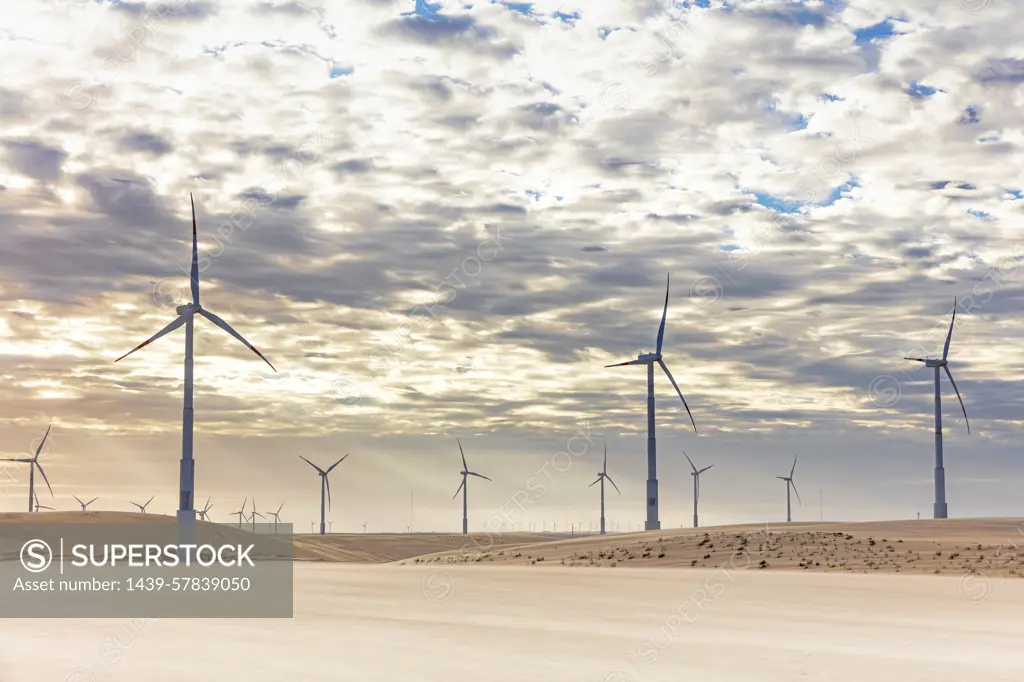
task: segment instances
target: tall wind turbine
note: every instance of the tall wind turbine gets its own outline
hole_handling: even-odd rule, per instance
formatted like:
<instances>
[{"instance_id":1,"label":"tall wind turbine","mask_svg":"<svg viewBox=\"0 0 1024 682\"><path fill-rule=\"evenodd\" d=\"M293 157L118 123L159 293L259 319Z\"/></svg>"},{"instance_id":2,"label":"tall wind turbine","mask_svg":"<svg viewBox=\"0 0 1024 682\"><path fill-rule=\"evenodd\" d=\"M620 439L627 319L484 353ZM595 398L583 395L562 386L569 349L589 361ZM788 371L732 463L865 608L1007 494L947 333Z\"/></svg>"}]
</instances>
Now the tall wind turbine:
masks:
<instances>
[{"instance_id":1,"label":"tall wind turbine","mask_svg":"<svg viewBox=\"0 0 1024 682\"><path fill-rule=\"evenodd\" d=\"M194 484L193 433L194 416L193 409L193 330L195 314L201 315L242 343L260 357L276 372L269 360L222 319L200 305L197 234L194 204L190 193L193 232L191 272L190 277L192 302L176 307L177 318L157 333L116 360L117 362L161 337L185 325L184 390L182 440L182 454L179 477L180 482L179 505L177 516L179 527L179 539L183 542L192 542L196 517L194 506Z\"/></svg>"},{"instance_id":2,"label":"tall wind turbine","mask_svg":"<svg viewBox=\"0 0 1024 682\"><path fill-rule=\"evenodd\" d=\"M146 503L141 505L137 503L129 501L130 503L139 508L140 512L141 513L145 514L149 503L155 498L154 494Z\"/></svg>"},{"instance_id":3,"label":"tall wind turbine","mask_svg":"<svg viewBox=\"0 0 1024 682\"><path fill-rule=\"evenodd\" d=\"M279 508L276 512L268 512L274 519L274 533L277 534L277 528L279 521L279 516L280 512L283 507L284 503L282 503Z\"/></svg>"},{"instance_id":4,"label":"tall wind turbine","mask_svg":"<svg viewBox=\"0 0 1024 682\"><path fill-rule=\"evenodd\" d=\"M700 475L714 466L713 464L698 470L684 450L684 454L691 465L692 471L691 476L693 477L694 485L694 490L693 494L694 502L693 525L694 528L698 528L698 509L699 487L699 477Z\"/></svg>"},{"instance_id":5,"label":"tall wind turbine","mask_svg":"<svg viewBox=\"0 0 1024 682\"><path fill-rule=\"evenodd\" d=\"M35 511L37 512L41 509L51 510L55 510L56 509L50 507L41 505L38 500L38 496L36 494L35 496Z\"/></svg>"},{"instance_id":6,"label":"tall wind turbine","mask_svg":"<svg viewBox=\"0 0 1024 682\"><path fill-rule=\"evenodd\" d=\"M87 507L98 499L98 497L94 498L88 502L84 502L76 496L73 496L80 505L81 507L81 511L83 512L87 511Z\"/></svg>"},{"instance_id":7,"label":"tall wind turbine","mask_svg":"<svg viewBox=\"0 0 1024 682\"><path fill-rule=\"evenodd\" d=\"M934 479L935 497L933 509L935 519L943 519L948 518L948 512L945 491L945 480L943 458L942 423L940 387L940 369L944 370L950 381L955 391L962 408L968 433L970 434L969 423L964 405L955 382L949 369L947 360L955 319L956 299L955 297L952 319L946 339L941 359L927 358L903 358L925 363L925 366L934 368L935 421L935 462Z\"/></svg>"},{"instance_id":8,"label":"tall wind turbine","mask_svg":"<svg viewBox=\"0 0 1024 682\"><path fill-rule=\"evenodd\" d=\"M207 502L202 510L197 510L200 520L206 521L209 514L209 510L212 509L212 505L210 504L210 500L209 496Z\"/></svg>"},{"instance_id":9,"label":"tall wind turbine","mask_svg":"<svg viewBox=\"0 0 1024 682\"><path fill-rule=\"evenodd\" d=\"M329 473L345 459L348 455L348 453L325 471L305 458L301 456L300 457L316 470L321 478L321 505L320 528L320 535L326 534L325 505L325 498L328 509L330 505L330 498Z\"/></svg>"},{"instance_id":10,"label":"tall wind turbine","mask_svg":"<svg viewBox=\"0 0 1024 682\"><path fill-rule=\"evenodd\" d=\"M249 499L245 498L241 507L240 510L233 513L230 515L236 515L238 518L238 526L240 530L243 519L247 518L245 511L245 505L248 500Z\"/></svg>"},{"instance_id":11,"label":"tall wind turbine","mask_svg":"<svg viewBox=\"0 0 1024 682\"><path fill-rule=\"evenodd\" d=\"M597 479L587 487L591 487L599 482L601 483L600 489L601 495L600 535L605 535L605 504L604 481L606 479L610 482L619 494L621 493L614 482L607 473L607 447L605 443L604 450L604 459L603 470L597 474Z\"/></svg>"},{"instance_id":12,"label":"tall wind turbine","mask_svg":"<svg viewBox=\"0 0 1024 682\"><path fill-rule=\"evenodd\" d=\"M252 503L252 511L251 515L252 527L252 532L254 533L256 532L255 525L255 518L258 516L265 520L265 516L257 512L255 506L255 501L253 498Z\"/></svg>"},{"instance_id":13,"label":"tall wind turbine","mask_svg":"<svg viewBox=\"0 0 1024 682\"><path fill-rule=\"evenodd\" d=\"M26 463L30 463L29 500L28 508L29 512L33 512L33 504L36 499L34 484L34 478L35 470L38 469L53 496L52 490L45 473L38 461L41 451L46 441L52 425L49 425L47 430L35 453L32 457L12 458L8 458L0 460L13 462Z\"/></svg>"},{"instance_id":14,"label":"tall wind turbine","mask_svg":"<svg viewBox=\"0 0 1024 682\"><path fill-rule=\"evenodd\" d=\"M631 365L646 365L648 393L647 406L648 438L647 442L648 464L647 497L647 516L645 524L645 530L657 530L661 528L659 517L655 429L654 364L659 364L680 397L693 425L696 434L697 430L692 415L678 386L663 359L662 352L669 294L669 280L667 276L665 304L657 338L656 351L652 353L642 353L634 360L607 366L611 367Z\"/></svg>"},{"instance_id":15,"label":"tall wind turbine","mask_svg":"<svg viewBox=\"0 0 1024 682\"><path fill-rule=\"evenodd\" d=\"M786 482L787 486L787 522L791 522L791 508L790 487L797 494L798 502L802 505L798 491L793 480L793 474L794 474L798 456L795 456L793 465L791 469L791 474L787 477L775 477Z\"/></svg>"},{"instance_id":16,"label":"tall wind turbine","mask_svg":"<svg viewBox=\"0 0 1024 682\"><path fill-rule=\"evenodd\" d=\"M465 456L461 446L461 442L457 439L463 464L462 479L460 485L452 499L458 496L459 492L463 492L463 511L462 530L463 534L468 534L468 493L467 476L476 476L491 481L491 479L478 473L469 471Z\"/></svg>"}]
</instances>

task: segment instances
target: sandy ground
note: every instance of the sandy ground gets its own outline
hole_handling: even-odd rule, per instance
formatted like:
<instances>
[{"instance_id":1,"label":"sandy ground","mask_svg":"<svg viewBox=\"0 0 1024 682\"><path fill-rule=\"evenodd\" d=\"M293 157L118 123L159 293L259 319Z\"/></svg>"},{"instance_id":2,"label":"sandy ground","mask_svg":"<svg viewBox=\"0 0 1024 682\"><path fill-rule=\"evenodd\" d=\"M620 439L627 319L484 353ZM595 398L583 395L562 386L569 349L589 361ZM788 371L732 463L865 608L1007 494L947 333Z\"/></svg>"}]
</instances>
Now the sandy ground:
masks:
<instances>
[{"instance_id":1,"label":"sandy ground","mask_svg":"<svg viewBox=\"0 0 1024 682\"><path fill-rule=\"evenodd\" d=\"M694 569L627 568L587 571L564 567L368 565L298 563L296 567L296 612L294 620L128 621L0 620L0 682L177 682L183 679L259 682L289 679L374 682L454 680L630 682L699 679L744 682L827 680L831 682L1018 682L1024 678L1024 658L1018 650L1024 634L1024 581L967 577L937 576L864 575Z\"/></svg>"}]
</instances>

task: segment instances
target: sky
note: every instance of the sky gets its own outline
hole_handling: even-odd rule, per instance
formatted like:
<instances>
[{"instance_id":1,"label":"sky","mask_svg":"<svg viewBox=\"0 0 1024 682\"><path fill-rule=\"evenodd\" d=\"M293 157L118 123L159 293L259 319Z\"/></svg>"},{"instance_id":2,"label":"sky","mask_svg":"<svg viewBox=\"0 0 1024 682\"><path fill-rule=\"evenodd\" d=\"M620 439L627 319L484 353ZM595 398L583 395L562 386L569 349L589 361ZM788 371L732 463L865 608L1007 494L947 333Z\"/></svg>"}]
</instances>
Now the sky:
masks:
<instances>
[{"instance_id":1,"label":"sky","mask_svg":"<svg viewBox=\"0 0 1024 682\"><path fill-rule=\"evenodd\" d=\"M190 192L196 203L202 302L264 353L276 370L206 320L195 323L195 499L222 522L248 498L301 529L319 514L319 478L300 455L324 467L349 454L330 476L334 532L457 531L461 526L459 438L471 468L494 480L470 479L470 528L596 526L600 494L592 483L608 446L608 524L634 528L645 519L646 385L643 367L603 367L653 350L670 276L664 356L697 422L697 433L665 376L656 377L661 520L666 527L692 523L692 481L684 451L702 468L700 511L704 525L785 519L785 476L798 455L793 520L870 520L932 516L934 441L933 375L903 356L940 355L956 300L956 324L948 359L970 419L970 435L947 377L941 381L949 516L1023 516L1024 274L1022 127L1024 33L1006 0L930 2L731 0L514 3L404 0L273 2L54 0L5 8L0 52L0 457L25 457L54 425L40 460L53 487L40 502L62 510L99 495L93 509L129 510L155 494L149 513L175 513L181 441L183 330L113 362L167 324L188 297ZM28 466L0 468L0 512L27 506Z\"/></svg>"}]
</instances>

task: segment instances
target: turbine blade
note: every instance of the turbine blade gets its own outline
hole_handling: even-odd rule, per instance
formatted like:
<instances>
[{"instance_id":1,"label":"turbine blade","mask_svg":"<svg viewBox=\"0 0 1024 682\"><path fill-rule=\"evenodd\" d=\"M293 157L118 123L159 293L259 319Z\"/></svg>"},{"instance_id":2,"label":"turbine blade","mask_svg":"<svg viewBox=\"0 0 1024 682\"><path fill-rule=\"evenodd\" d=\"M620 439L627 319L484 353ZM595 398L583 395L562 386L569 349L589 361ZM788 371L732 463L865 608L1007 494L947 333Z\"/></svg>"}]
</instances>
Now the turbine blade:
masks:
<instances>
[{"instance_id":1,"label":"turbine blade","mask_svg":"<svg viewBox=\"0 0 1024 682\"><path fill-rule=\"evenodd\" d=\"M604 366L605 368L621 366L640 364L637 360L633 360L625 362L610 365Z\"/></svg>"},{"instance_id":2,"label":"turbine blade","mask_svg":"<svg viewBox=\"0 0 1024 682\"><path fill-rule=\"evenodd\" d=\"M696 434L697 429L691 413L687 404L677 384L664 361L660 359L657 361L667 376L680 397L689 416Z\"/></svg>"},{"instance_id":3,"label":"turbine blade","mask_svg":"<svg viewBox=\"0 0 1024 682\"><path fill-rule=\"evenodd\" d=\"M656 353L661 354L667 315L667 306L669 298L669 276L667 273L666 286L666 293L664 305L663 314L660 325L657 338Z\"/></svg>"},{"instance_id":4,"label":"turbine blade","mask_svg":"<svg viewBox=\"0 0 1024 682\"><path fill-rule=\"evenodd\" d=\"M601 479L600 475L594 482L587 486L590 487L591 487L596 484L601 480Z\"/></svg>"},{"instance_id":5,"label":"turbine blade","mask_svg":"<svg viewBox=\"0 0 1024 682\"><path fill-rule=\"evenodd\" d=\"M698 475L705 472L706 471L713 467L714 466L713 464L704 468L697 472Z\"/></svg>"},{"instance_id":6,"label":"turbine blade","mask_svg":"<svg viewBox=\"0 0 1024 682\"><path fill-rule=\"evenodd\" d=\"M942 357L943 361L947 359L948 352L951 340L952 333L955 320L956 308L956 296L954 299L954 307L951 322L945 343Z\"/></svg>"},{"instance_id":7,"label":"turbine blade","mask_svg":"<svg viewBox=\"0 0 1024 682\"><path fill-rule=\"evenodd\" d=\"M300 455L299 458L306 462L322 475L326 474L325 473L321 468L314 464L304 457Z\"/></svg>"},{"instance_id":8,"label":"turbine blade","mask_svg":"<svg viewBox=\"0 0 1024 682\"><path fill-rule=\"evenodd\" d=\"M456 440L459 446L461 457L462 455L463 467L463 471L468 471L468 464L466 463L466 459L459 439Z\"/></svg>"},{"instance_id":9,"label":"turbine blade","mask_svg":"<svg viewBox=\"0 0 1024 682\"><path fill-rule=\"evenodd\" d=\"M794 460L793 467L792 465L790 477L791 479L795 471L795 467L797 462L798 455L795 455Z\"/></svg>"},{"instance_id":10,"label":"turbine blade","mask_svg":"<svg viewBox=\"0 0 1024 682\"><path fill-rule=\"evenodd\" d=\"M605 442L604 447L604 457L603 472L606 473L607 469L607 445Z\"/></svg>"},{"instance_id":11,"label":"turbine blade","mask_svg":"<svg viewBox=\"0 0 1024 682\"><path fill-rule=\"evenodd\" d=\"M798 499L798 503L802 505L802 502L800 498L799 493L795 484L796 483L791 480L790 479L789 484L793 486L794 494L795 492Z\"/></svg>"},{"instance_id":12,"label":"turbine blade","mask_svg":"<svg viewBox=\"0 0 1024 682\"><path fill-rule=\"evenodd\" d=\"M329 478L325 473L323 477L326 485L328 509L331 510L331 496Z\"/></svg>"},{"instance_id":13,"label":"turbine blade","mask_svg":"<svg viewBox=\"0 0 1024 682\"><path fill-rule=\"evenodd\" d=\"M467 472L468 475L476 476L493 482L492 479L489 478L478 473L472 472Z\"/></svg>"},{"instance_id":14,"label":"turbine blade","mask_svg":"<svg viewBox=\"0 0 1024 682\"><path fill-rule=\"evenodd\" d=\"M346 454L346 455L333 464L325 473L328 474L346 458L347 458L348 454Z\"/></svg>"},{"instance_id":15,"label":"turbine blade","mask_svg":"<svg viewBox=\"0 0 1024 682\"><path fill-rule=\"evenodd\" d=\"M22 463L30 463L34 461L33 459L29 458L3 458L5 459L0 459L0 461L6 461Z\"/></svg>"},{"instance_id":16,"label":"turbine blade","mask_svg":"<svg viewBox=\"0 0 1024 682\"><path fill-rule=\"evenodd\" d=\"M147 502L144 506L148 506L148 505L155 497L155 493Z\"/></svg>"},{"instance_id":17,"label":"turbine blade","mask_svg":"<svg viewBox=\"0 0 1024 682\"><path fill-rule=\"evenodd\" d=\"M190 192L190 199L192 214L193 240L192 247L192 258L190 279L193 302L197 307L200 303L199 290L198 248L197 250L197 233L194 200Z\"/></svg>"},{"instance_id":18,"label":"turbine blade","mask_svg":"<svg viewBox=\"0 0 1024 682\"><path fill-rule=\"evenodd\" d=\"M44 445L53 424L51 424L44 435L44 437L38 447L34 456L37 460L42 448Z\"/></svg>"},{"instance_id":19,"label":"turbine blade","mask_svg":"<svg viewBox=\"0 0 1024 682\"><path fill-rule=\"evenodd\" d=\"M84 504L80 499L73 495L74 499L76 499L76 502L77 500L79 504Z\"/></svg>"},{"instance_id":20,"label":"turbine blade","mask_svg":"<svg viewBox=\"0 0 1024 682\"><path fill-rule=\"evenodd\" d=\"M264 355L255 347L246 340L227 323L222 319L216 315L205 309L200 309L199 314L203 316L238 340L255 353L262 359L276 372L276 369Z\"/></svg>"},{"instance_id":21,"label":"turbine blade","mask_svg":"<svg viewBox=\"0 0 1024 682\"><path fill-rule=\"evenodd\" d=\"M605 477L613 486L616 489L617 493L621 494L621 493L614 482L611 478L611 477L606 475Z\"/></svg>"},{"instance_id":22,"label":"turbine blade","mask_svg":"<svg viewBox=\"0 0 1024 682\"><path fill-rule=\"evenodd\" d=\"M961 405L967 426L968 432L970 434L969 420L968 420L965 408L954 379L947 365L942 365L957 395L959 401Z\"/></svg>"},{"instance_id":23,"label":"turbine blade","mask_svg":"<svg viewBox=\"0 0 1024 682\"><path fill-rule=\"evenodd\" d=\"M689 458L688 454L683 451L687 459L690 464L693 471L697 473L697 469L690 458Z\"/></svg>"},{"instance_id":24,"label":"turbine blade","mask_svg":"<svg viewBox=\"0 0 1024 682\"><path fill-rule=\"evenodd\" d=\"M925 362L928 360L921 358L904 357L903 359L921 362Z\"/></svg>"},{"instance_id":25,"label":"turbine blade","mask_svg":"<svg viewBox=\"0 0 1024 682\"><path fill-rule=\"evenodd\" d=\"M463 476L462 482L461 482L452 499L455 499L461 491L464 485L465 485L466 478L467 477Z\"/></svg>"},{"instance_id":26,"label":"turbine blade","mask_svg":"<svg viewBox=\"0 0 1024 682\"><path fill-rule=\"evenodd\" d=\"M114 361L117 362L138 350L148 345L159 338L181 327L192 313L191 312L180 316L154 335Z\"/></svg>"},{"instance_id":27,"label":"turbine blade","mask_svg":"<svg viewBox=\"0 0 1024 682\"><path fill-rule=\"evenodd\" d=\"M282 503L279 508L275 514L276 515L280 513L281 509L283 509L283 507L284 503Z\"/></svg>"},{"instance_id":28,"label":"turbine blade","mask_svg":"<svg viewBox=\"0 0 1024 682\"><path fill-rule=\"evenodd\" d=\"M39 471L47 485L47 486L51 493L51 496L53 496L52 489L45 473L41 465L37 462L33 462L32 466L34 465Z\"/></svg>"},{"instance_id":29,"label":"turbine blade","mask_svg":"<svg viewBox=\"0 0 1024 682\"><path fill-rule=\"evenodd\" d=\"M92 503L96 501L99 498L97 497L96 497L89 501L90 502L85 503L86 505L87 506Z\"/></svg>"}]
</instances>

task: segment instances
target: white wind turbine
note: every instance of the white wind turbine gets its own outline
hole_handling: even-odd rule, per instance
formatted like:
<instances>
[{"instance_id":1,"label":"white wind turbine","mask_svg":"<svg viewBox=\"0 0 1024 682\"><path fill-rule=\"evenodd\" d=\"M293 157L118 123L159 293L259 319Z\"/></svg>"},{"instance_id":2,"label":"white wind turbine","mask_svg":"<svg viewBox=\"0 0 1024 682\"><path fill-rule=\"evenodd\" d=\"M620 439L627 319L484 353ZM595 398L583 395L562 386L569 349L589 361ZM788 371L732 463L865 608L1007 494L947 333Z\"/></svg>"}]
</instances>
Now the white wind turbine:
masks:
<instances>
[{"instance_id":1,"label":"white wind turbine","mask_svg":"<svg viewBox=\"0 0 1024 682\"><path fill-rule=\"evenodd\" d=\"M321 505L320 528L320 535L326 534L325 506L325 498L328 509L330 505L330 496L329 473L345 459L349 455L347 454L333 464L325 471L305 458L301 456L300 457L317 471L321 478Z\"/></svg>"},{"instance_id":2,"label":"white wind turbine","mask_svg":"<svg viewBox=\"0 0 1024 682\"><path fill-rule=\"evenodd\" d=\"M12 458L7 458L0 461L6 461L22 463L29 463L30 467L29 496L29 501L28 508L29 512L33 512L33 504L36 499L34 484L34 478L35 470L38 469L53 496L52 490L45 473L38 461L41 451L46 441L52 425L49 425L47 430L35 453L32 457Z\"/></svg>"},{"instance_id":3,"label":"white wind turbine","mask_svg":"<svg viewBox=\"0 0 1024 682\"><path fill-rule=\"evenodd\" d=\"M254 533L256 532L255 525L255 518L258 516L265 520L265 516L257 512L255 506L255 501L253 498L252 503L252 512L250 517L252 524L252 532Z\"/></svg>"},{"instance_id":4,"label":"white wind turbine","mask_svg":"<svg viewBox=\"0 0 1024 682\"><path fill-rule=\"evenodd\" d=\"M274 533L277 534L277 528L279 521L279 516L280 512L283 507L284 503L282 503L279 508L276 512L268 512L274 519Z\"/></svg>"},{"instance_id":5,"label":"white wind turbine","mask_svg":"<svg viewBox=\"0 0 1024 682\"><path fill-rule=\"evenodd\" d=\"M37 512L41 509L51 510L55 510L54 508L46 506L41 505L38 500L38 496L36 494L35 496L35 511Z\"/></svg>"},{"instance_id":6,"label":"white wind turbine","mask_svg":"<svg viewBox=\"0 0 1024 682\"><path fill-rule=\"evenodd\" d=\"M212 505L210 504L210 500L209 496L207 502L202 510L197 510L200 520L206 521L209 514L209 510L212 509Z\"/></svg>"},{"instance_id":7,"label":"white wind turbine","mask_svg":"<svg viewBox=\"0 0 1024 682\"><path fill-rule=\"evenodd\" d=\"M601 495L600 535L605 535L605 501L604 480L607 479L615 488L617 493L621 494L617 486L607 473L607 447L605 443L604 450L604 459L603 470L597 474L597 479L587 487L591 487L599 482L601 483L600 489Z\"/></svg>"},{"instance_id":8,"label":"white wind turbine","mask_svg":"<svg viewBox=\"0 0 1024 682\"><path fill-rule=\"evenodd\" d=\"M137 503L129 501L130 503L140 509L140 513L146 514L146 509L151 501L155 498L154 494L145 504L141 505Z\"/></svg>"},{"instance_id":9,"label":"white wind turbine","mask_svg":"<svg viewBox=\"0 0 1024 682\"><path fill-rule=\"evenodd\" d=\"M648 393L647 406L648 437L647 444L648 463L647 502L645 530L657 530L661 528L659 516L655 428L654 365L656 362L661 367L680 397L693 425L696 434L697 430L692 415L677 384L663 359L662 352L669 296L669 280L667 276L665 304L657 338L656 351L652 353L640 353L636 360L605 366L612 367L631 365L646 365Z\"/></svg>"},{"instance_id":10,"label":"white wind turbine","mask_svg":"<svg viewBox=\"0 0 1024 682\"><path fill-rule=\"evenodd\" d=\"M269 360L221 318L205 309L200 304L197 234L194 204L190 193L193 232L191 272L190 278L192 302L176 307L177 318L150 338L116 360L118 361L184 325L185 329L184 394L182 440L182 453L179 478L180 482L179 507L177 514L180 541L186 543L193 542L196 515L194 504L194 486L193 431L194 422L193 401L193 328L195 314L201 315L242 343L260 357L276 372Z\"/></svg>"},{"instance_id":11,"label":"white wind turbine","mask_svg":"<svg viewBox=\"0 0 1024 682\"><path fill-rule=\"evenodd\" d=\"M946 339L941 359L925 358L903 358L907 360L923 362L925 366L934 368L935 436L935 463L934 478L935 498L933 508L933 515L935 519L943 519L948 518L948 512L945 491L945 481L943 457L942 426L940 383L940 369L945 371L955 391L962 408L968 433L970 434L969 423L964 405L955 382L949 369L947 360L955 319L956 299L955 297L952 319Z\"/></svg>"},{"instance_id":12,"label":"white wind turbine","mask_svg":"<svg viewBox=\"0 0 1024 682\"><path fill-rule=\"evenodd\" d=\"M791 522L791 508L790 487L796 494L798 499L798 503L802 505L798 491L793 480L793 474L794 474L798 456L795 455L793 464L790 475L787 477L775 477L786 482L787 486L787 522Z\"/></svg>"},{"instance_id":13,"label":"white wind turbine","mask_svg":"<svg viewBox=\"0 0 1024 682\"><path fill-rule=\"evenodd\" d=\"M476 476L491 481L491 479L478 473L469 471L463 450L461 446L461 442L457 439L463 464L462 477L462 481L460 485L452 499L458 496L459 492L463 492L463 511L462 530L463 534L468 534L468 489L467 480L468 476Z\"/></svg>"},{"instance_id":14,"label":"white wind turbine","mask_svg":"<svg viewBox=\"0 0 1024 682\"><path fill-rule=\"evenodd\" d=\"M81 511L83 512L87 511L87 507L98 499L98 497L94 498L88 502L84 502L76 496L73 496L80 505L81 507Z\"/></svg>"},{"instance_id":15,"label":"white wind turbine","mask_svg":"<svg viewBox=\"0 0 1024 682\"><path fill-rule=\"evenodd\" d=\"M238 518L238 526L241 530L241 524L243 520L247 518L245 511L245 505L249 498L245 498L241 507L240 510L235 512L229 515L236 515Z\"/></svg>"},{"instance_id":16,"label":"white wind turbine","mask_svg":"<svg viewBox=\"0 0 1024 682\"><path fill-rule=\"evenodd\" d=\"M699 477L700 475L714 466L713 464L698 470L684 450L684 454L691 465L692 471L691 475L694 481L694 489L693 494L694 500L693 527L698 529L698 509L699 487Z\"/></svg>"}]
</instances>

